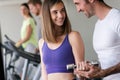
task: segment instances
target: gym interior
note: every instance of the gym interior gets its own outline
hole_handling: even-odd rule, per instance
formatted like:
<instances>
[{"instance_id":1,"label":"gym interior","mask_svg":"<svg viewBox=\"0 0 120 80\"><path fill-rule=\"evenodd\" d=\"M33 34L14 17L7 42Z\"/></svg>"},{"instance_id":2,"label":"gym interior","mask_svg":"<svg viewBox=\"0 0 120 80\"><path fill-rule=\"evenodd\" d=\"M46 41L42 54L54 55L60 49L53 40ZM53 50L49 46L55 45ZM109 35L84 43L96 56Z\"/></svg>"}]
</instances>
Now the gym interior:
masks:
<instances>
[{"instance_id":1,"label":"gym interior","mask_svg":"<svg viewBox=\"0 0 120 80\"><path fill-rule=\"evenodd\" d=\"M8 41L11 40L15 42L19 40L17 39L20 39L20 31L23 18L21 16L20 11L19 7L20 9L20 4L24 2L27 2L27 0L0 0L0 41L3 45L8 39ZM95 26L95 23L97 19L96 17L91 17L93 18L87 19L86 16L82 13L78 13L75 6L74 5L72 0L63 0L65 4L65 6L67 10L68 15L73 29L79 31L81 35L84 42L85 48L85 59L88 60L97 60L97 56L93 48L92 42L94 26ZM2 59L3 65L4 67L7 66L9 63L11 55L5 56L4 52L5 52L1 46L1 51L2 55L0 59ZM120 0L105 0L106 3L116 8L120 8ZM34 62L35 61L37 62L38 63L40 59L39 59L37 55L29 55L29 59ZM33 56L38 59L37 60L34 60L32 57ZM20 52L24 54L24 52L18 50L18 52ZM4 71L3 71L6 76L5 67L4 69ZM2 46L5 48L7 48L4 45ZM15 49L13 45L11 46ZM24 78L25 75L22 77ZM28 66L27 63L26 66ZM26 69L25 69L26 71L28 70ZM4 80L3 77L2 80ZM27 57L27 52L26 55ZM1 62L0 64L1 66ZM26 73L25 71L24 75L25 73ZM23 78L22 80L24 80ZM29 64L29 61L28 62Z\"/></svg>"}]
</instances>

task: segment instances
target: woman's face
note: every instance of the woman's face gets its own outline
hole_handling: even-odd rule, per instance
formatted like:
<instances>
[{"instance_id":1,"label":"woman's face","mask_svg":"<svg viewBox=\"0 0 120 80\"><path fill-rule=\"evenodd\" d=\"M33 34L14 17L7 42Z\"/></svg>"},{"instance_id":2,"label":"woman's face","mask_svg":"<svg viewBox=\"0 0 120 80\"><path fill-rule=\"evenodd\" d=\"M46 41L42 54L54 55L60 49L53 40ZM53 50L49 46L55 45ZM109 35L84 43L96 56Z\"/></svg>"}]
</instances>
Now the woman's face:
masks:
<instances>
[{"instance_id":1,"label":"woman's face","mask_svg":"<svg viewBox=\"0 0 120 80\"><path fill-rule=\"evenodd\" d=\"M58 3L54 5L50 8L50 12L53 23L57 26L62 26L64 22L66 15L65 8L63 3Z\"/></svg>"},{"instance_id":2,"label":"woman's face","mask_svg":"<svg viewBox=\"0 0 120 80\"><path fill-rule=\"evenodd\" d=\"M29 10L26 8L28 7L22 6L20 8L21 13L23 16L28 15L29 15Z\"/></svg>"}]
</instances>

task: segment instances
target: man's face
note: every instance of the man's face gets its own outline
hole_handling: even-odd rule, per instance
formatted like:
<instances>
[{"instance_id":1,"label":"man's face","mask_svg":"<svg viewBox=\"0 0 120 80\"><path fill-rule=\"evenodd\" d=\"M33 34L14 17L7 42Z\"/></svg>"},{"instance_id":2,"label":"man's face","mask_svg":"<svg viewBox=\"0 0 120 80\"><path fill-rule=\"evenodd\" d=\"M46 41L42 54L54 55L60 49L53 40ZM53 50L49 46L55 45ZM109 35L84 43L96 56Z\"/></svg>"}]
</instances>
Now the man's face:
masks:
<instances>
[{"instance_id":1,"label":"man's face","mask_svg":"<svg viewBox=\"0 0 120 80\"><path fill-rule=\"evenodd\" d=\"M88 1L90 0L73 0L74 3L76 7L78 12L82 12L89 18L94 15L94 10L92 5L93 4Z\"/></svg>"},{"instance_id":2,"label":"man's face","mask_svg":"<svg viewBox=\"0 0 120 80\"><path fill-rule=\"evenodd\" d=\"M39 9L38 4L34 5L33 4L29 4L29 6L31 13L37 16L40 14L40 7Z\"/></svg>"}]
</instances>

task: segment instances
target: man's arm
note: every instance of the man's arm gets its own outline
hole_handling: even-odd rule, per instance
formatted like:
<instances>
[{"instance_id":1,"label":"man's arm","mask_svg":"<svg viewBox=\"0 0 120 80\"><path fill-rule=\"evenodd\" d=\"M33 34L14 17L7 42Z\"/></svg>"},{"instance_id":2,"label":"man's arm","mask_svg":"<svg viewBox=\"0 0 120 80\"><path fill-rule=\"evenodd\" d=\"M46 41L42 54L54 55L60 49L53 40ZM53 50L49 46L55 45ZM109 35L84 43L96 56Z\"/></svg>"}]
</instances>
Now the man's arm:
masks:
<instances>
[{"instance_id":1,"label":"man's arm","mask_svg":"<svg viewBox=\"0 0 120 80\"><path fill-rule=\"evenodd\" d=\"M101 69L99 72L99 68L94 68L94 70L92 73L89 73L88 77L91 78L96 78L105 77L113 74L120 73L120 63L118 63L118 64L106 69ZM94 71L98 71L95 73ZM94 74L93 75L93 73L94 73Z\"/></svg>"},{"instance_id":2,"label":"man's arm","mask_svg":"<svg viewBox=\"0 0 120 80\"><path fill-rule=\"evenodd\" d=\"M112 74L119 73L120 73L120 63L118 63L118 64L107 69L101 70L101 71L104 75L101 77L105 77Z\"/></svg>"}]
</instances>

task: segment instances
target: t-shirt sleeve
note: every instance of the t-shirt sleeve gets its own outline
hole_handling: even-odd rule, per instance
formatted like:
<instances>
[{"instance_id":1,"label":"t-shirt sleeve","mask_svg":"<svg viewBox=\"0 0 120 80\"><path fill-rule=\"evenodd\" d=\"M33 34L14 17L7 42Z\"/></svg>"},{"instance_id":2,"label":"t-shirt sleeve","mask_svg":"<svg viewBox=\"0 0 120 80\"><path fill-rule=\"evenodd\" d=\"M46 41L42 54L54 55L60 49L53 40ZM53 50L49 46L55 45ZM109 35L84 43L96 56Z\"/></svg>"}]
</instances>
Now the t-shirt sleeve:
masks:
<instances>
[{"instance_id":1,"label":"t-shirt sleeve","mask_svg":"<svg viewBox=\"0 0 120 80\"><path fill-rule=\"evenodd\" d=\"M32 25L31 26L33 29L35 24L33 19L31 18L28 19L26 24L28 25Z\"/></svg>"}]
</instances>

